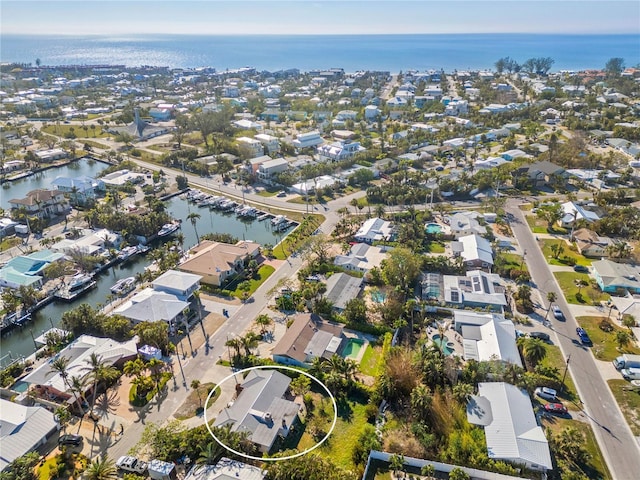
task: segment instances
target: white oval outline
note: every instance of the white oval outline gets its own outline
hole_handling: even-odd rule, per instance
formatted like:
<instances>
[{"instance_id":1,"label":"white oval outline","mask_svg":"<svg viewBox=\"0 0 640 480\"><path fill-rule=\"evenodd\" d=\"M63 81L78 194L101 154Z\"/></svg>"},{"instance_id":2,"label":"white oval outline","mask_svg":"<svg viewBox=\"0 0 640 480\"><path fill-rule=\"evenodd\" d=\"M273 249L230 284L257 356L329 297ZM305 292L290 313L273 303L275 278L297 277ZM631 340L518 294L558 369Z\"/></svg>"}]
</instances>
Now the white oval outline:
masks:
<instances>
[{"instance_id":1,"label":"white oval outline","mask_svg":"<svg viewBox=\"0 0 640 480\"><path fill-rule=\"evenodd\" d=\"M212 388L205 402L204 410L203 414L206 428L215 441L225 449L235 454L248 459L263 461L274 461L289 460L309 453L323 444L329 437L332 433L336 425L338 416L337 401L326 385L314 376L300 369L282 365L262 365L247 368L236 371L224 378ZM212 396L218 387L226 381L239 374L259 369L280 369L293 371L305 375L318 383L327 393L331 399L333 404L334 414L333 422L329 431L323 438L312 447L298 453L284 457L270 458L253 456L242 452L236 451L219 440L212 431L207 416L207 406Z\"/></svg>"}]
</instances>

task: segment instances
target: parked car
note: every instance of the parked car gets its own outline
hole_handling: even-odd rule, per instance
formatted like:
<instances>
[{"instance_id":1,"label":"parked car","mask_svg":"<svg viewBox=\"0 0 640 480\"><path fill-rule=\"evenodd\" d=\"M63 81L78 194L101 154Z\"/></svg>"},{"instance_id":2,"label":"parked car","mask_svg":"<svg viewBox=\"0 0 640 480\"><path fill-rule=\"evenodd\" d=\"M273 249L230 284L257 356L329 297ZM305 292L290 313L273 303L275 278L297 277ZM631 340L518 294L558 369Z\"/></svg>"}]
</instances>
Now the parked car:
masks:
<instances>
[{"instance_id":1,"label":"parked car","mask_svg":"<svg viewBox=\"0 0 640 480\"><path fill-rule=\"evenodd\" d=\"M536 338L544 341L547 342L550 340L550 335L546 333L534 331L529 333L529 337L534 338Z\"/></svg>"},{"instance_id":2,"label":"parked car","mask_svg":"<svg viewBox=\"0 0 640 480\"><path fill-rule=\"evenodd\" d=\"M286 193L285 191L280 191L277 195L277 197L283 198L281 197L286 197Z\"/></svg>"},{"instance_id":3,"label":"parked car","mask_svg":"<svg viewBox=\"0 0 640 480\"><path fill-rule=\"evenodd\" d=\"M549 413L556 414L566 415L568 412L567 408L561 403L549 403L545 405L544 406L544 410Z\"/></svg>"},{"instance_id":4,"label":"parked car","mask_svg":"<svg viewBox=\"0 0 640 480\"><path fill-rule=\"evenodd\" d=\"M557 393L554 389L546 387L539 387L535 389L535 395L546 400L553 402L556 400Z\"/></svg>"},{"instance_id":5,"label":"parked car","mask_svg":"<svg viewBox=\"0 0 640 480\"><path fill-rule=\"evenodd\" d=\"M586 345L592 345L592 342L586 331L583 328L579 327L577 329L576 327L576 332L582 343Z\"/></svg>"},{"instance_id":6,"label":"parked car","mask_svg":"<svg viewBox=\"0 0 640 480\"><path fill-rule=\"evenodd\" d=\"M67 446L69 445L74 446L78 446L82 444L83 438L82 436L74 434L67 434L60 436L58 439L58 445L62 446L63 445Z\"/></svg>"},{"instance_id":7,"label":"parked car","mask_svg":"<svg viewBox=\"0 0 640 480\"><path fill-rule=\"evenodd\" d=\"M552 311L555 318L560 320L564 319L564 315L562 311L559 306L555 305L552 307Z\"/></svg>"},{"instance_id":8,"label":"parked car","mask_svg":"<svg viewBox=\"0 0 640 480\"><path fill-rule=\"evenodd\" d=\"M140 460L135 457L129 456L121 456L116 463L117 468L122 470L139 474L143 474L147 470L148 464L145 462Z\"/></svg>"},{"instance_id":9,"label":"parked car","mask_svg":"<svg viewBox=\"0 0 640 480\"><path fill-rule=\"evenodd\" d=\"M572 268L575 272L588 273L589 271L588 267L581 265L576 265Z\"/></svg>"}]
</instances>

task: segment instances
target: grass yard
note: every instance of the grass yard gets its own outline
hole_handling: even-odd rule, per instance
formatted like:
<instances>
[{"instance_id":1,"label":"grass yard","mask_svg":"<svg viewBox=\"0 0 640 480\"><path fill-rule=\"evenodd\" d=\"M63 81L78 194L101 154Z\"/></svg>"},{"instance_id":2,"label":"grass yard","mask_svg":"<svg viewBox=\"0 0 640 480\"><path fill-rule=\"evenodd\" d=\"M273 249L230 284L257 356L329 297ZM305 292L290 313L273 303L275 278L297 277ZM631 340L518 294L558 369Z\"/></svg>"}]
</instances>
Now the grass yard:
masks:
<instances>
[{"instance_id":1,"label":"grass yard","mask_svg":"<svg viewBox=\"0 0 640 480\"><path fill-rule=\"evenodd\" d=\"M210 391L215 385L214 383L206 383L200 385L197 390L192 389L187 397L182 404L174 414L174 417L179 420L185 420L193 417L198 414L198 410L204 408L207 397ZM215 393L211 396L210 405L212 405L221 393L220 388L217 388Z\"/></svg>"},{"instance_id":2,"label":"grass yard","mask_svg":"<svg viewBox=\"0 0 640 480\"><path fill-rule=\"evenodd\" d=\"M575 264L586 266L590 266L592 264L592 260L585 257L576 251L571 250L569 244L561 239L544 239L541 241L542 245L542 251L545 258L550 265L567 266L572 266ZM559 244L565 249L557 258L554 258L554 254L551 246Z\"/></svg>"},{"instance_id":3,"label":"grass yard","mask_svg":"<svg viewBox=\"0 0 640 480\"><path fill-rule=\"evenodd\" d=\"M22 243L22 241L20 238L13 236L15 237L10 237L2 239L2 241L0 241L0 252L7 250L13 247Z\"/></svg>"},{"instance_id":4,"label":"grass yard","mask_svg":"<svg viewBox=\"0 0 640 480\"><path fill-rule=\"evenodd\" d=\"M547 228L547 224L546 220L541 219L534 215L525 215L526 220L530 228L533 233L546 234L548 233L553 234L565 234L568 232L565 228L554 226L550 229Z\"/></svg>"},{"instance_id":5,"label":"grass yard","mask_svg":"<svg viewBox=\"0 0 640 480\"><path fill-rule=\"evenodd\" d=\"M608 294L601 292L599 288L591 286L589 276L583 273L569 272L553 272L554 275L559 284L568 303L580 305L587 303L598 304L603 301L608 301L611 297ZM582 296L582 301L579 301L576 296L579 290L575 283L576 280L583 280L590 284L589 285L580 289L580 292Z\"/></svg>"},{"instance_id":6,"label":"grass yard","mask_svg":"<svg viewBox=\"0 0 640 480\"><path fill-rule=\"evenodd\" d=\"M576 420L564 419L555 416L548 419L542 419L541 424L545 430L551 430L554 435L569 427L574 428L583 434L585 441L584 446L591 456L589 463L585 465L578 465L586 476L590 479L611 479L611 477L590 425Z\"/></svg>"},{"instance_id":7,"label":"grass yard","mask_svg":"<svg viewBox=\"0 0 640 480\"><path fill-rule=\"evenodd\" d=\"M505 263L504 268L501 266L504 270L522 270L528 272L528 268L526 263L521 255L516 254L512 253L500 252L495 256Z\"/></svg>"},{"instance_id":8,"label":"grass yard","mask_svg":"<svg viewBox=\"0 0 640 480\"><path fill-rule=\"evenodd\" d=\"M258 195L264 197L273 197L277 195L281 190L282 189L278 189L268 188L269 189L264 189L257 192Z\"/></svg>"},{"instance_id":9,"label":"grass yard","mask_svg":"<svg viewBox=\"0 0 640 480\"><path fill-rule=\"evenodd\" d=\"M375 347L370 344L368 344L364 354L360 363L360 370L363 374L375 377L378 375L378 367L380 356L382 352L382 346L375 346Z\"/></svg>"},{"instance_id":10,"label":"grass yard","mask_svg":"<svg viewBox=\"0 0 640 480\"><path fill-rule=\"evenodd\" d=\"M547 353L541 364L544 366L554 368L558 370L559 380L561 380L566 367L566 362L560 350L560 348L554 345L544 344L545 349ZM565 388L562 397L571 400L578 398L576 389L570 373L568 371L565 380Z\"/></svg>"},{"instance_id":11,"label":"grass yard","mask_svg":"<svg viewBox=\"0 0 640 480\"><path fill-rule=\"evenodd\" d=\"M612 361L622 353L636 354L640 354L640 349L631 345L622 350L618 349L616 341L616 333L619 331L625 331L627 330L612 323L613 329L611 332L605 332L599 327L599 323L607 317L598 317L584 316L575 318L578 322L587 332L593 343L593 352L596 358L605 361Z\"/></svg>"},{"instance_id":12,"label":"grass yard","mask_svg":"<svg viewBox=\"0 0 640 480\"><path fill-rule=\"evenodd\" d=\"M72 132L76 138L106 138L114 135L107 132L103 132L100 126L96 125L93 131L88 124L86 132L82 127L82 125L71 125L65 124L63 125L48 125L40 130L46 133L64 137Z\"/></svg>"},{"instance_id":13,"label":"grass yard","mask_svg":"<svg viewBox=\"0 0 640 480\"><path fill-rule=\"evenodd\" d=\"M340 467L351 470L355 467L352 461L352 452L355 446L359 436L367 423L365 411L367 403L364 399L354 398L349 397L347 402L338 403L338 419L332 434L317 450L321 455L329 458ZM316 442L309 433L305 432L302 436L297 448L301 451L312 447ZM325 400L324 404L325 410L329 415L328 421L329 425L333 418L333 407L330 402Z\"/></svg>"},{"instance_id":14,"label":"grass yard","mask_svg":"<svg viewBox=\"0 0 640 480\"><path fill-rule=\"evenodd\" d=\"M248 291L252 295L257 289L275 270L274 266L268 265L262 265L259 269L256 275L252 278L248 280L250 287ZM233 290L233 295L239 298L243 292L237 285L235 290Z\"/></svg>"},{"instance_id":15,"label":"grass yard","mask_svg":"<svg viewBox=\"0 0 640 480\"><path fill-rule=\"evenodd\" d=\"M640 389L628 390L630 383L622 379L613 379L607 381L611 390L627 421L632 431L635 436L640 436Z\"/></svg>"},{"instance_id":16,"label":"grass yard","mask_svg":"<svg viewBox=\"0 0 640 480\"><path fill-rule=\"evenodd\" d=\"M441 254L445 253L445 247L444 242L438 241L430 241L427 246L427 251L430 253L437 254Z\"/></svg>"}]
</instances>

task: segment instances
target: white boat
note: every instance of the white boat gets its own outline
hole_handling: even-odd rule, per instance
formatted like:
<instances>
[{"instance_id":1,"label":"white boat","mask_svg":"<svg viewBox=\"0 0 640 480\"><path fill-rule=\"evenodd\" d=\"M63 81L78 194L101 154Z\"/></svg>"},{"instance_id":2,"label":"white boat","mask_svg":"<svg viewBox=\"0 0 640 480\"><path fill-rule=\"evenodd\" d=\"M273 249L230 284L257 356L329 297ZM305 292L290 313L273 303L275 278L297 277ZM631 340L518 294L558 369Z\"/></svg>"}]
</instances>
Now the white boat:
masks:
<instances>
[{"instance_id":1,"label":"white boat","mask_svg":"<svg viewBox=\"0 0 640 480\"><path fill-rule=\"evenodd\" d=\"M177 223L170 223L163 225L163 226L158 232L158 236L160 237L167 236L177 231L180 227L181 226Z\"/></svg>"},{"instance_id":2,"label":"white boat","mask_svg":"<svg viewBox=\"0 0 640 480\"><path fill-rule=\"evenodd\" d=\"M54 294L55 298L67 301L71 301L90 289L96 286L97 282L93 280L92 276L88 274L76 274L71 279L68 285L60 289Z\"/></svg>"},{"instance_id":3,"label":"white boat","mask_svg":"<svg viewBox=\"0 0 640 480\"><path fill-rule=\"evenodd\" d=\"M127 260L138 253L139 253L139 250L137 246L129 246L122 249L117 256L117 258L121 261L125 261Z\"/></svg>"},{"instance_id":4,"label":"white boat","mask_svg":"<svg viewBox=\"0 0 640 480\"><path fill-rule=\"evenodd\" d=\"M269 213L264 213L260 215L257 218L258 221L263 221L267 219L271 216Z\"/></svg>"},{"instance_id":5,"label":"white boat","mask_svg":"<svg viewBox=\"0 0 640 480\"><path fill-rule=\"evenodd\" d=\"M239 214L239 216L250 218L254 218L257 217L258 211L256 208L252 207L245 207Z\"/></svg>"},{"instance_id":6,"label":"white boat","mask_svg":"<svg viewBox=\"0 0 640 480\"><path fill-rule=\"evenodd\" d=\"M116 295L123 295L129 292L135 288L135 277L129 277L122 279L115 283L110 289L111 292Z\"/></svg>"},{"instance_id":7,"label":"white boat","mask_svg":"<svg viewBox=\"0 0 640 480\"><path fill-rule=\"evenodd\" d=\"M271 220L271 224L274 226L276 226L285 222L287 222L286 216L284 215L277 215Z\"/></svg>"}]
</instances>

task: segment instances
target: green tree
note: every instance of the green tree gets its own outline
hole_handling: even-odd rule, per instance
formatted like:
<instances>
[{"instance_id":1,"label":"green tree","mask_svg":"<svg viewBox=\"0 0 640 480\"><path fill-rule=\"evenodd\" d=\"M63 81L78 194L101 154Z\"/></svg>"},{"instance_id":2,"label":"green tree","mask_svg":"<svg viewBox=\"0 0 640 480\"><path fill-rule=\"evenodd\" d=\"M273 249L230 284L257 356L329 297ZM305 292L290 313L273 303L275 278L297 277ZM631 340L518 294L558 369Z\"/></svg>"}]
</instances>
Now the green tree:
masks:
<instances>
[{"instance_id":1,"label":"green tree","mask_svg":"<svg viewBox=\"0 0 640 480\"><path fill-rule=\"evenodd\" d=\"M187 177L183 175L179 175L177 176L176 177L176 183L178 190L184 190L188 187L189 183Z\"/></svg>"},{"instance_id":2,"label":"green tree","mask_svg":"<svg viewBox=\"0 0 640 480\"><path fill-rule=\"evenodd\" d=\"M351 471L344 470L333 463L330 459L321 457L314 454L308 454L294 459L268 463L266 469L267 471L266 480L354 480L358 477ZM287 456L296 452L294 451L284 451L274 456Z\"/></svg>"},{"instance_id":3,"label":"green tree","mask_svg":"<svg viewBox=\"0 0 640 480\"><path fill-rule=\"evenodd\" d=\"M186 218L190 221L194 229L194 231L196 235L196 240L199 245L200 241L196 225L198 220L201 218L201 215L197 213L193 212L189 214L188 214Z\"/></svg>"},{"instance_id":4,"label":"green tree","mask_svg":"<svg viewBox=\"0 0 640 480\"><path fill-rule=\"evenodd\" d=\"M609 77L619 77L624 69L624 59L619 57L613 57L608 60L605 65L605 71Z\"/></svg>"},{"instance_id":5,"label":"green tree","mask_svg":"<svg viewBox=\"0 0 640 480\"><path fill-rule=\"evenodd\" d=\"M449 480L469 480L472 478L465 471L458 467L454 467L449 474Z\"/></svg>"},{"instance_id":6,"label":"green tree","mask_svg":"<svg viewBox=\"0 0 640 480\"><path fill-rule=\"evenodd\" d=\"M615 340L619 350L622 350L629 345L631 341L631 337L628 331L622 330L620 330L616 332Z\"/></svg>"},{"instance_id":7,"label":"green tree","mask_svg":"<svg viewBox=\"0 0 640 480\"><path fill-rule=\"evenodd\" d=\"M116 466L112 460L105 456L101 456L96 459L88 466L83 475L84 478L88 480L115 480L118 478Z\"/></svg>"},{"instance_id":8,"label":"green tree","mask_svg":"<svg viewBox=\"0 0 640 480\"><path fill-rule=\"evenodd\" d=\"M34 451L17 458L3 471L0 474L0 480L37 480L37 477L35 473L35 467L40 459L40 454Z\"/></svg>"},{"instance_id":9,"label":"green tree","mask_svg":"<svg viewBox=\"0 0 640 480\"><path fill-rule=\"evenodd\" d=\"M546 297L549 304L549 305L545 315L545 320L547 320L550 311L552 307L553 302L557 301L557 296L555 292L551 291L547 293Z\"/></svg>"},{"instance_id":10,"label":"green tree","mask_svg":"<svg viewBox=\"0 0 640 480\"><path fill-rule=\"evenodd\" d=\"M348 325L349 324L362 324L367 322L367 309L365 300L359 298L355 298L347 302L343 314Z\"/></svg>"},{"instance_id":11,"label":"green tree","mask_svg":"<svg viewBox=\"0 0 640 480\"><path fill-rule=\"evenodd\" d=\"M269 315L266 314L262 314L255 318L255 324L259 326L260 330L260 332L263 336L266 332L268 327L272 325L273 321Z\"/></svg>"},{"instance_id":12,"label":"green tree","mask_svg":"<svg viewBox=\"0 0 640 480\"><path fill-rule=\"evenodd\" d=\"M403 247L397 247L392 250L382 264L382 275L387 285L397 286L401 292L406 293L408 289L416 280L420 272L421 266L421 258L408 249Z\"/></svg>"},{"instance_id":13,"label":"green tree","mask_svg":"<svg viewBox=\"0 0 640 480\"><path fill-rule=\"evenodd\" d=\"M546 357L547 351L545 346L541 339L534 338L527 338L524 342L522 347L523 355L526 361L534 368L540 361Z\"/></svg>"},{"instance_id":14,"label":"green tree","mask_svg":"<svg viewBox=\"0 0 640 480\"><path fill-rule=\"evenodd\" d=\"M307 375L301 374L290 382L290 389L293 394L297 396L299 395L303 396L308 393L311 387L311 380Z\"/></svg>"}]
</instances>

